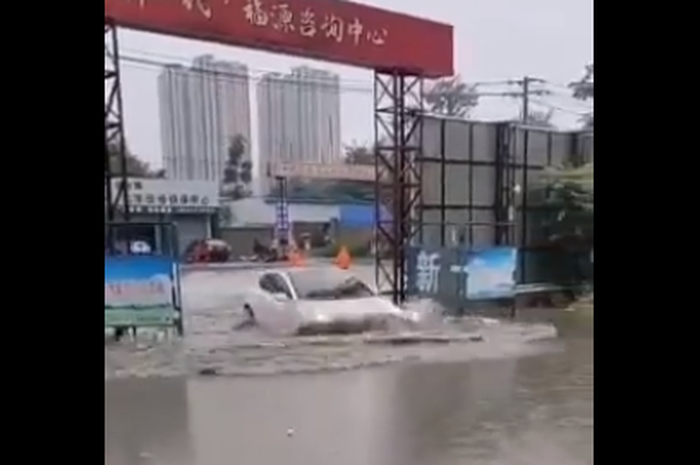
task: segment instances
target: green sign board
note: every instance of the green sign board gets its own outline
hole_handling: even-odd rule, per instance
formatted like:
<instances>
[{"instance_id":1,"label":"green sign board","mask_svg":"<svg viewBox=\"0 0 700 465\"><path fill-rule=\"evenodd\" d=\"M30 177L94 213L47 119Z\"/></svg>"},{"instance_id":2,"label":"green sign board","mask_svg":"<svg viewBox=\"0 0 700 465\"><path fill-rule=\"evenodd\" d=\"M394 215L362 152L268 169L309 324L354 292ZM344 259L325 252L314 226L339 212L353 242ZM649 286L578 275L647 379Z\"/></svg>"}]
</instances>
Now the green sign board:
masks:
<instances>
[{"instance_id":1,"label":"green sign board","mask_svg":"<svg viewBox=\"0 0 700 465\"><path fill-rule=\"evenodd\" d=\"M157 327L174 325L179 313L172 306L161 306L159 307L133 308L132 309L122 308L105 308L105 327L133 326L138 327Z\"/></svg>"}]
</instances>

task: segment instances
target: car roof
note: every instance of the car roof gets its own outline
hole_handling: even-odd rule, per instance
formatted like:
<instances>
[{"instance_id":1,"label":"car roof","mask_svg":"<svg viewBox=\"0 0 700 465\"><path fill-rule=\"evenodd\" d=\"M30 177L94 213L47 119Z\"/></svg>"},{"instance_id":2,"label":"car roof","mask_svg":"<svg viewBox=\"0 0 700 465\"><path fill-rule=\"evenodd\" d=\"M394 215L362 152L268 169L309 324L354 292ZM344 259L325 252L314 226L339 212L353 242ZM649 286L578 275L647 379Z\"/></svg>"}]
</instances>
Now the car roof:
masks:
<instances>
[{"instance_id":1,"label":"car roof","mask_svg":"<svg viewBox=\"0 0 700 465\"><path fill-rule=\"evenodd\" d=\"M280 272L285 273L289 276L292 277L300 275L326 275L329 273L334 273L338 275L344 275L346 276L355 274L349 271L340 269L335 267L319 267L317 268L293 268L286 270L279 270Z\"/></svg>"},{"instance_id":2,"label":"car roof","mask_svg":"<svg viewBox=\"0 0 700 465\"><path fill-rule=\"evenodd\" d=\"M347 270L342 270L335 267L321 267L317 268L302 268L276 269L266 270L259 275L259 280L266 276L275 275L281 276L293 281L295 277L300 277L300 279L317 276L323 276L327 277L331 274L335 274L337 276L346 277L353 276L357 277L355 273Z\"/></svg>"}]
</instances>

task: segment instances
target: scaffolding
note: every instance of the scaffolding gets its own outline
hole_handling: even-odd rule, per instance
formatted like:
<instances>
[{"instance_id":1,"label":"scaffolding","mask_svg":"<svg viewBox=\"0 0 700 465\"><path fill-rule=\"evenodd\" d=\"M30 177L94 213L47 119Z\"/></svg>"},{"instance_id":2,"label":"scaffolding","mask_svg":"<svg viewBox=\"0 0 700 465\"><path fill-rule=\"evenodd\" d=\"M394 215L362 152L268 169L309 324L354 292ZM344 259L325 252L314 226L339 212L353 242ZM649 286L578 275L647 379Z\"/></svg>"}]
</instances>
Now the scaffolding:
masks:
<instances>
[{"instance_id":1,"label":"scaffolding","mask_svg":"<svg viewBox=\"0 0 700 465\"><path fill-rule=\"evenodd\" d=\"M380 291L390 290L393 302L399 304L405 300L408 291L406 250L415 238L420 241L422 233L422 198L421 194L422 176L423 92L424 79L420 76L411 75L395 70L390 72L375 71L374 77L375 177L375 242L376 246L375 261L375 280Z\"/></svg>"}]
</instances>

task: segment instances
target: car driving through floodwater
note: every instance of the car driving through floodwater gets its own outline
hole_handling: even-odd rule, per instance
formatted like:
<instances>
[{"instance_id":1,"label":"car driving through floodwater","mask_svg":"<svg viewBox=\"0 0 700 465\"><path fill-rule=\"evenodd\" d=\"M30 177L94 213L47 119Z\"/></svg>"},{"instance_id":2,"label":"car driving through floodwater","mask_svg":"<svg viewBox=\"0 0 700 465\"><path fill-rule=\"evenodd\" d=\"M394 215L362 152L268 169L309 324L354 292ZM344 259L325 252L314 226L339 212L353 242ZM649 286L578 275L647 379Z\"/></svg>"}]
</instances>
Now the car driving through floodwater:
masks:
<instances>
[{"instance_id":1,"label":"car driving through floodwater","mask_svg":"<svg viewBox=\"0 0 700 465\"><path fill-rule=\"evenodd\" d=\"M352 272L335 268L292 268L265 272L260 275L257 288L244 293L242 301L245 320L236 328L256 327L268 332L287 335L330 334L340 333L345 334L392 328L413 329L421 323L423 317L419 312L403 310L378 293L375 287L371 285Z\"/></svg>"}]
</instances>

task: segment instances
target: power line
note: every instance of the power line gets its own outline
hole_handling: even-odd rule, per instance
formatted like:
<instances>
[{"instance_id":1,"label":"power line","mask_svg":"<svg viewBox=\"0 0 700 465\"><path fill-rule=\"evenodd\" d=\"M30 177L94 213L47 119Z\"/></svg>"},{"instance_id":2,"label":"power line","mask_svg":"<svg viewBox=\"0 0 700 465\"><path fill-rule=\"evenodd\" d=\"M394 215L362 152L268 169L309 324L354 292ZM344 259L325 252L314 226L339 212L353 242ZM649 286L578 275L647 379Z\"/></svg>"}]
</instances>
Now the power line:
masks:
<instances>
[{"instance_id":1,"label":"power line","mask_svg":"<svg viewBox=\"0 0 700 465\"><path fill-rule=\"evenodd\" d=\"M570 92L572 90L569 84L558 83L553 81L548 80L544 80L544 84L556 88L560 90L564 90Z\"/></svg>"},{"instance_id":2,"label":"power line","mask_svg":"<svg viewBox=\"0 0 700 465\"><path fill-rule=\"evenodd\" d=\"M135 54L158 59L162 65L173 64L180 64L184 66L191 66L192 60L184 57L147 51L132 49L125 47L120 47L120 51ZM467 82L467 86L490 86L511 85L515 83L515 80L486 80L484 81ZM262 74L266 74L279 73L279 70L275 70L251 67L246 65L247 69L251 72ZM348 79L344 79L345 82L358 84L372 87L372 82L367 80Z\"/></svg>"},{"instance_id":3,"label":"power line","mask_svg":"<svg viewBox=\"0 0 700 465\"><path fill-rule=\"evenodd\" d=\"M255 82L260 82L265 80L265 76L257 76L241 73L211 69L193 66L183 68L183 73L189 73L212 76L232 81L247 80ZM154 60L125 55L121 55L120 59L126 63L134 65L141 65L136 67L150 71L161 71L169 65L173 65L174 63L161 62ZM302 81L286 80L285 85L313 86L314 87L329 83L318 78L318 80L306 80ZM341 90L349 92L372 93L374 88L368 86L364 87L341 84L340 86Z\"/></svg>"},{"instance_id":4,"label":"power line","mask_svg":"<svg viewBox=\"0 0 700 465\"><path fill-rule=\"evenodd\" d=\"M590 111L577 111L561 107L542 100L537 99L532 101L532 102L560 112L571 114L579 116L587 116L593 114L593 108L590 109Z\"/></svg>"},{"instance_id":5,"label":"power line","mask_svg":"<svg viewBox=\"0 0 700 465\"><path fill-rule=\"evenodd\" d=\"M541 105L561 112L583 116L589 115L593 112L592 108L581 111L572 110L541 100L531 100L533 96L544 97L563 96L559 92L555 92L542 86L553 86L570 90L568 87L556 84L544 79L527 76L521 79L482 81L466 84L475 90L474 95L479 98L484 97L493 97L521 99L521 118L525 121L529 112L530 103ZM278 71L264 70L248 67L248 71L266 73L258 76L242 73L205 68L167 61L121 54L120 59L126 65L141 69L160 72L169 65L179 65L184 67L183 71L196 74L215 76L219 78L234 80L249 80L257 83L265 80L265 74L282 74ZM370 82L355 80L345 80L340 83L340 89L345 92L351 92L369 94L375 92ZM288 80L284 83L302 86L317 86L326 83L322 79L300 81ZM493 87L496 86L518 86L519 90L489 91L479 91L478 87ZM583 104L572 96L566 95L574 101ZM146 52L137 52L146 55Z\"/></svg>"},{"instance_id":6,"label":"power line","mask_svg":"<svg viewBox=\"0 0 700 465\"><path fill-rule=\"evenodd\" d=\"M281 71L266 70L258 68L247 67L249 73L245 74L193 66L184 58L177 57L132 50L132 52L153 57L147 58L130 55L120 54L120 60L133 67L150 71L160 71L170 65L178 65L183 66L185 71L198 74L213 75L221 78L234 80L247 79L257 83L264 80L266 74L281 74ZM339 87L345 91L372 94L374 90L373 83L369 81L353 80L342 80ZM479 81L465 84L475 89L479 87L489 87L515 84L519 80L494 80L490 81ZM493 96L506 97L514 97L514 93L504 92L481 92L477 91L475 95L487 97ZM286 83L303 86L314 86L325 83L323 80L316 81L288 81L284 82ZM249 74L251 71L260 75Z\"/></svg>"},{"instance_id":7,"label":"power line","mask_svg":"<svg viewBox=\"0 0 700 465\"><path fill-rule=\"evenodd\" d=\"M169 55L143 51L121 47L121 50L131 54L131 57L140 60L155 63L159 66L176 65L181 65L187 67L188 69L192 67L192 60L184 57L178 57L173 55ZM249 74L252 73L257 73L262 75L267 74L277 74L281 72L279 70L265 69L252 67L245 65L249 73L246 77L256 79L256 77ZM345 83L365 84L363 85L371 86L371 82L363 80L355 80L345 79ZM151 59L145 59L133 56L133 54L142 55L147 57L151 57Z\"/></svg>"}]
</instances>

